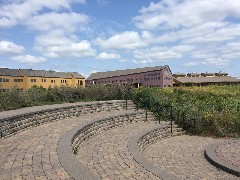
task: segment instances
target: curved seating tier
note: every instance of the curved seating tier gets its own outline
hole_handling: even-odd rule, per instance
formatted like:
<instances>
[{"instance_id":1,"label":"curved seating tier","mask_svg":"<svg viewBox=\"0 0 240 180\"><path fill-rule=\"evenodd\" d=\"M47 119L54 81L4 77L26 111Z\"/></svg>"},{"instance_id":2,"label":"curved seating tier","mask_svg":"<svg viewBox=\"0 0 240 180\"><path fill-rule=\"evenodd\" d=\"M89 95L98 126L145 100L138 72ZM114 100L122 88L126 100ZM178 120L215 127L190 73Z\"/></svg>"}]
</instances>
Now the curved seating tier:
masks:
<instances>
[{"instance_id":1,"label":"curved seating tier","mask_svg":"<svg viewBox=\"0 0 240 180\"><path fill-rule=\"evenodd\" d=\"M63 119L73 117L77 117L85 114L89 114L95 112L118 110L125 109L125 101L121 100L114 100L112 101L86 102L74 103L70 103L51 105L29 107L21 109L0 112L0 138L12 135L19 131L33 126L37 126L41 124L49 122ZM133 104L130 100L128 103L128 109L133 108Z\"/></svg>"}]
</instances>

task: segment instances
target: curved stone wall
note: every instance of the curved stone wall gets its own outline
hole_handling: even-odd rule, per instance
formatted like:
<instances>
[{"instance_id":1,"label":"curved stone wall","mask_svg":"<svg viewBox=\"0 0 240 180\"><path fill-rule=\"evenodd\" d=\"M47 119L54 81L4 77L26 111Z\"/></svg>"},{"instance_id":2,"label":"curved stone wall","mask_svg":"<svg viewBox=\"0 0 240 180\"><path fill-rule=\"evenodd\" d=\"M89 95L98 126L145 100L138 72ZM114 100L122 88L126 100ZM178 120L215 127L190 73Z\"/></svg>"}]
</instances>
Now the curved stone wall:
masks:
<instances>
[{"instance_id":1,"label":"curved stone wall","mask_svg":"<svg viewBox=\"0 0 240 180\"><path fill-rule=\"evenodd\" d=\"M141 132L131 138L130 139L128 143L129 150L132 156L135 160L136 161L149 171L151 172L158 177L165 180L174 180L178 178L171 174L170 174L165 171L160 169L149 162L145 158L141 153L147 146L161 139L166 138L172 136L172 132L171 134L169 130L170 125L166 126L158 125L158 126L151 129L148 129Z\"/></svg>"},{"instance_id":2,"label":"curved stone wall","mask_svg":"<svg viewBox=\"0 0 240 180\"><path fill-rule=\"evenodd\" d=\"M57 149L59 158L60 161L65 170L69 173L72 178L77 179L98 179L82 164L80 162L73 153L73 149L81 145L81 143L95 135L96 135L106 130L129 123L140 121L145 121L145 111L136 111L134 112L120 112L108 117L103 119L100 117L92 120L92 121L81 124L64 134L59 141Z\"/></svg>"},{"instance_id":3,"label":"curved stone wall","mask_svg":"<svg viewBox=\"0 0 240 180\"><path fill-rule=\"evenodd\" d=\"M240 177L240 153L239 155L240 149L240 140L226 140L225 142L221 142L208 145L204 153L206 159L212 164L221 169L238 177Z\"/></svg>"},{"instance_id":4,"label":"curved stone wall","mask_svg":"<svg viewBox=\"0 0 240 180\"><path fill-rule=\"evenodd\" d=\"M0 112L0 138L6 137L16 133L17 132L33 126L37 126L41 124L57 120L73 117L77 117L85 114L89 114L95 112L118 110L125 109L125 101L121 100L114 100L112 101L86 102L74 103L69 103L53 105L38 106L8 111ZM128 104L129 109L133 107L132 103Z\"/></svg>"}]
</instances>

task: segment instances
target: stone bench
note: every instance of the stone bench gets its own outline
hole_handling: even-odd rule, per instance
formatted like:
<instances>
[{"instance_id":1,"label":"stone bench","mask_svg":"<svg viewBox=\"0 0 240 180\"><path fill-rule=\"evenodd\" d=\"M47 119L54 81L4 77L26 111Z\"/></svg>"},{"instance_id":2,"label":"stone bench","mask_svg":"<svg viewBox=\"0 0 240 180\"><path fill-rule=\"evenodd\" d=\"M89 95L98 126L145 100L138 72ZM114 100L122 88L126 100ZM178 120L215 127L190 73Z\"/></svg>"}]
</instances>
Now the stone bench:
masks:
<instances>
[{"instance_id":1,"label":"stone bench","mask_svg":"<svg viewBox=\"0 0 240 180\"><path fill-rule=\"evenodd\" d=\"M121 110L125 109L126 105L124 100L114 100L110 101L88 102L73 103L69 103L53 105L37 106L33 107L29 107L21 109L6 111L0 112L0 139L14 134L21 130L34 126L37 126L41 124L49 122L63 119L67 118L76 117L86 114L97 112L106 111ZM128 109L133 108L133 103L130 101L128 101Z\"/></svg>"},{"instance_id":2,"label":"stone bench","mask_svg":"<svg viewBox=\"0 0 240 180\"><path fill-rule=\"evenodd\" d=\"M163 125L159 125L155 127L154 128L145 130L140 132L136 135L130 138L128 144L129 149L130 153L135 160L150 172L151 172L158 177L165 180L174 180L178 178L171 174L170 174L154 165L149 162L148 161L141 153L147 146L159 140L183 133L181 132L181 128L177 128L174 125L173 134L169 131L170 125L162 126Z\"/></svg>"},{"instance_id":3,"label":"stone bench","mask_svg":"<svg viewBox=\"0 0 240 180\"><path fill-rule=\"evenodd\" d=\"M59 159L62 165L66 171L70 174L72 178L77 179L98 179L82 164L77 159L73 151L75 151L83 142L96 135L100 133L109 129L127 124L136 122L141 121L145 121L145 111L129 111L127 112L120 112L103 119L99 118L94 119L89 122L83 123L74 128L63 135L60 140L57 148Z\"/></svg>"}]
</instances>

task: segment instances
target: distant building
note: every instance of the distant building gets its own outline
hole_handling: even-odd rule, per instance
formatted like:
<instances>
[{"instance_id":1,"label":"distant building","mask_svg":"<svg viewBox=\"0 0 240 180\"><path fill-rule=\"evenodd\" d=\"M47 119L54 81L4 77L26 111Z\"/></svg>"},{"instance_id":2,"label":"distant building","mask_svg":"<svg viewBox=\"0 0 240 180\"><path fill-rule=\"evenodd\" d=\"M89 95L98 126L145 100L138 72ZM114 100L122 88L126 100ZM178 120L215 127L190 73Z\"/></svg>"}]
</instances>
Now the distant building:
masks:
<instances>
[{"instance_id":1,"label":"distant building","mask_svg":"<svg viewBox=\"0 0 240 180\"><path fill-rule=\"evenodd\" d=\"M4 68L0 68L0 90L4 92L9 90L10 88L15 87L19 87L20 89L24 89L25 87L24 75L21 73L20 73L18 69L12 69Z\"/></svg>"},{"instance_id":2,"label":"distant building","mask_svg":"<svg viewBox=\"0 0 240 180\"><path fill-rule=\"evenodd\" d=\"M205 72L207 73L200 73L202 74L196 73L187 73L189 74L179 73L173 74L173 85L176 86L200 86L217 85L233 85L240 84L240 79L234 77L228 76L228 73L218 72L220 73L211 73Z\"/></svg>"},{"instance_id":3,"label":"distant building","mask_svg":"<svg viewBox=\"0 0 240 180\"><path fill-rule=\"evenodd\" d=\"M120 70L103 72L99 72L91 74L86 80L86 86L97 85L120 84L130 84L135 86L136 87L144 86L147 87L169 87L173 86L173 79L171 71L168 65L163 66L149 67L133 69Z\"/></svg>"},{"instance_id":4,"label":"distant building","mask_svg":"<svg viewBox=\"0 0 240 180\"><path fill-rule=\"evenodd\" d=\"M16 69L0 68L0 90L4 92L14 87L17 87L21 89L25 89L25 90L30 88L33 86L41 86L44 88L52 87L56 86L67 85L72 87L81 86L85 86L85 78L80 74L76 72L63 72L47 71L43 70L23 69Z\"/></svg>"}]
</instances>

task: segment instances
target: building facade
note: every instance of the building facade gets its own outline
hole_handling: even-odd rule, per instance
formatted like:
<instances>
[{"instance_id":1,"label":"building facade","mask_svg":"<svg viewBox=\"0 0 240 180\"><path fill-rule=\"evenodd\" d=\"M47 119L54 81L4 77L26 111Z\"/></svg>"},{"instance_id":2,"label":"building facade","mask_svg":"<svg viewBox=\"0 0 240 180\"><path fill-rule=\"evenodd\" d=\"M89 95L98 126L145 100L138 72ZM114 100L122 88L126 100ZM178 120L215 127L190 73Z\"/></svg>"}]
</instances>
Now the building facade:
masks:
<instances>
[{"instance_id":1,"label":"building facade","mask_svg":"<svg viewBox=\"0 0 240 180\"><path fill-rule=\"evenodd\" d=\"M4 68L0 68L0 90L4 92L7 91L13 87L19 87L20 89L24 89L26 84L25 83L26 80L25 79L24 75L21 74L18 69L12 69Z\"/></svg>"},{"instance_id":2,"label":"building facade","mask_svg":"<svg viewBox=\"0 0 240 180\"><path fill-rule=\"evenodd\" d=\"M176 86L201 86L218 85L235 85L240 84L240 79L234 77L228 76L228 73L218 72L220 73L211 73L205 72L207 73L187 73L189 74L179 73L173 74L173 85Z\"/></svg>"},{"instance_id":3,"label":"building facade","mask_svg":"<svg viewBox=\"0 0 240 180\"><path fill-rule=\"evenodd\" d=\"M91 74L86 80L86 86L96 85L121 84L130 84L136 87L144 86L147 87L169 87L173 86L173 79L171 71L168 65L163 66L149 67L133 69L122 70L103 72L99 72Z\"/></svg>"},{"instance_id":4,"label":"building facade","mask_svg":"<svg viewBox=\"0 0 240 180\"><path fill-rule=\"evenodd\" d=\"M0 87L1 91L5 92L14 87L18 87L18 88L26 90L32 87L33 86L37 86L45 88L64 85L74 87L81 86L85 87L85 78L80 74L76 72L63 72L47 71L43 70L23 69L16 69L0 68Z\"/></svg>"}]
</instances>

